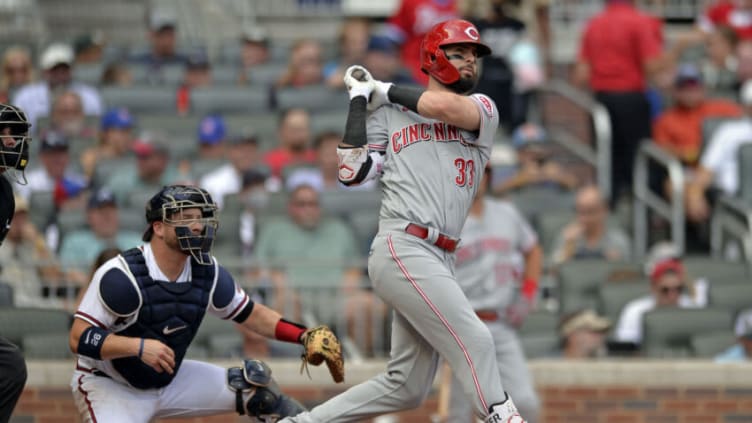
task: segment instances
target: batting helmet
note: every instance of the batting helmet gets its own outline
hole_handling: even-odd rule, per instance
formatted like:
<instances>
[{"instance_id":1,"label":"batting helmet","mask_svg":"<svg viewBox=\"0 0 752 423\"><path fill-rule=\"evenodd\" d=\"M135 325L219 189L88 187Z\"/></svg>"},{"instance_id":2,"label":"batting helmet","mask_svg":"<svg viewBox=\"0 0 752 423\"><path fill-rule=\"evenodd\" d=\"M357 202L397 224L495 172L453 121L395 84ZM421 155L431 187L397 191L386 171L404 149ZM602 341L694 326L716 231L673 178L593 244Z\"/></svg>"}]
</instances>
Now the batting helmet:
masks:
<instances>
[{"instance_id":1,"label":"batting helmet","mask_svg":"<svg viewBox=\"0 0 752 423\"><path fill-rule=\"evenodd\" d=\"M426 34L423 39L420 52L421 58L421 70L432 76L445 85L453 84L460 79L460 73L449 61L442 48L454 44L472 44L476 46L478 58L491 54L491 50L488 46L480 42L480 35L476 27L468 21L459 19L453 19L436 24Z\"/></svg>"},{"instance_id":2,"label":"batting helmet","mask_svg":"<svg viewBox=\"0 0 752 423\"><path fill-rule=\"evenodd\" d=\"M0 103L0 169L15 169L23 171L28 164L29 154L28 150L30 139L28 135L30 124L24 112L19 108L12 105Z\"/></svg>"},{"instance_id":3,"label":"batting helmet","mask_svg":"<svg viewBox=\"0 0 752 423\"><path fill-rule=\"evenodd\" d=\"M145 216L149 225L142 239L146 242L150 241L153 235L153 222L160 221L175 227L179 247L184 252L191 255L199 264L211 264L210 250L213 244L218 225L217 212L217 205L207 191L197 186L177 185L172 185L164 187L147 202ZM196 222L192 219L184 219L177 214L182 210L196 208L201 210L200 222L203 226L201 233L196 234L191 230L190 225Z\"/></svg>"}]
</instances>

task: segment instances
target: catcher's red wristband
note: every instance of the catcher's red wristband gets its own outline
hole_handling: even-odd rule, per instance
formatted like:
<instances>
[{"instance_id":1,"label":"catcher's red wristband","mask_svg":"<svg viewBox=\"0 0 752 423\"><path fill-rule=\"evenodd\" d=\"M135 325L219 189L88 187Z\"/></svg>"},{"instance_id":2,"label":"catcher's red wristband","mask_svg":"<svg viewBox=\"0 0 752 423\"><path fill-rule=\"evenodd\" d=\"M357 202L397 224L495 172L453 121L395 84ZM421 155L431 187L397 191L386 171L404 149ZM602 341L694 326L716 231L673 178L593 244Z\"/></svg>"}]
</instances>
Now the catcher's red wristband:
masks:
<instances>
[{"instance_id":1,"label":"catcher's red wristband","mask_svg":"<svg viewBox=\"0 0 752 423\"><path fill-rule=\"evenodd\" d=\"M522 283L521 292L524 297L528 300L532 302L534 300L537 293L538 285L538 281L534 279L530 278L526 278Z\"/></svg>"},{"instance_id":2,"label":"catcher's red wristband","mask_svg":"<svg viewBox=\"0 0 752 423\"><path fill-rule=\"evenodd\" d=\"M286 320L285 318L280 319L275 328L275 339L286 342L295 343L300 343L300 339L301 335L305 332L306 328L303 326Z\"/></svg>"}]
</instances>

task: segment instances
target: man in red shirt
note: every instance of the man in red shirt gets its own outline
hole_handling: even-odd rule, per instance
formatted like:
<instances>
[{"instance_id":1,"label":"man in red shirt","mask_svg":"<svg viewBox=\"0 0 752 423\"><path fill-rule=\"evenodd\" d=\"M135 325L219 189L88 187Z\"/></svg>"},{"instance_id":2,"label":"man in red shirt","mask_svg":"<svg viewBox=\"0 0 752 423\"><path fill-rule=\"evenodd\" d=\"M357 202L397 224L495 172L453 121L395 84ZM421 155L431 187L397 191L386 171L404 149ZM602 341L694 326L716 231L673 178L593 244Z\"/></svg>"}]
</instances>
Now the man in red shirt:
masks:
<instances>
[{"instance_id":1,"label":"man in red shirt","mask_svg":"<svg viewBox=\"0 0 752 423\"><path fill-rule=\"evenodd\" d=\"M291 108L281 112L277 129L278 143L277 147L267 152L264 158L264 162L270 169L273 176L277 178L282 178L283 168L290 165L309 163L313 165L316 160L316 155L314 151L310 149L310 140L311 136L310 125L310 116L307 110L300 108Z\"/></svg>"},{"instance_id":2,"label":"man in red shirt","mask_svg":"<svg viewBox=\"0 0 752 423\"><path fill-rule=\"evenodd\" d=\"M456 0L402 0L398 9L388 20L385 35L401 46L401 61L411 72L413 79L423 85L428 85L428 76L420 70L421 66L420 55L420 44L426 32L437 23L458 17Z\"/></svg>"},{"instance_id":3,"label":"man in red shirt","mask_svg":"<svg viewBox=\"0 0 752 423\"><path fill-rule=\"evenodd\" d=\"M610 201L612 208L623 191L629 191L631 186L633 161L640 142L651 135L650 107L645 94L647 79L662 70L668 59L662 52L661 25L658 20L637 10L631 0L607 0L604 10L589 21L583 34L574 76L576 83L581 86L588 86L595 94L596 99L605 106L610 115L612 134L612 189Z\"/></svg>"},{"instance_id":4,"label":"man in red shirt","mask_svg":"<svg viewBox=\"0 0 752 423\"><path fill-rule=\"evenodd\" d=\"M702 145L702 125L705 118L720 117L734 118L742 116L742 110L740 106L732 101L720 99L707 99L700 70L694 64L685 64L680 66L675 78L673 95L674 105L662 113L655 122L653 128L653 138L656 143L673 154L688 166L694 166L698 160Z\"/></svg>"},{"instance_id":5,"label":"man in red shirt","mask_svg":"<svg viewBox=\"0 0 752 423\"><path fill-rule=\"evenodd\" d=\"M733 28L736 32L740 39L752 40L752 0L721 0L711 6L698 18L697 23L698 27L705 33L711 33L718 27L725 26Z\"/></svg>"}]
</instances>

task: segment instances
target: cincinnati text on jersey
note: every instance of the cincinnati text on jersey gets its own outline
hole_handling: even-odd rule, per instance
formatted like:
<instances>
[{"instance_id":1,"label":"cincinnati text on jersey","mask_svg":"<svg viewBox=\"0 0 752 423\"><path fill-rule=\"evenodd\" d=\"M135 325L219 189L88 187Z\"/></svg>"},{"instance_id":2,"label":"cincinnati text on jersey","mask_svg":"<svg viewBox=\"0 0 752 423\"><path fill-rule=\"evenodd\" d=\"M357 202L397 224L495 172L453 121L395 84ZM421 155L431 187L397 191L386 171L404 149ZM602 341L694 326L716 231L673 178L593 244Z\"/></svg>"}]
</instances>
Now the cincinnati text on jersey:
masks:
<instances>
[{"instance_id":1,"label":"cincinnati text on jersey","mask_svg":"<svg viewBox=\"0 0 752 423\"><path fill-rule=\"evenodd\" d=\"M453 125L450 125L443 122L434 122L432 123L417 123L411 124L393 132L390 137L393 152L398 155L404 148L419 142L431 141L440 142L459 142L465 145L474 146L473 142L476 138L470 133L460 129Z\"/></svg>"}]
</instances>

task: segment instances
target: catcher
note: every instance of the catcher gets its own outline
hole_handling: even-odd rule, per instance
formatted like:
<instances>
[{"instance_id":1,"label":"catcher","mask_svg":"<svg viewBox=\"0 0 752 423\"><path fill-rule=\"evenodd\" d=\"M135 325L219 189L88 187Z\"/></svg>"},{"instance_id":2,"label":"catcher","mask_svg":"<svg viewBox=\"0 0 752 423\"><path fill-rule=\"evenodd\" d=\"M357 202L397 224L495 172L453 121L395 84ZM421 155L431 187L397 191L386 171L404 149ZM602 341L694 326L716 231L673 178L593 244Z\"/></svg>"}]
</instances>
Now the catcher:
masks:
<instances>
[{"instance_id":1,"label":"catcher","mask_svg":"<svg viewBox=\"0 0 752 423\"><path fill-rule=\"evenodd\" d=\"M71 385L80 416L84 422L146 423L155 418L202 416L233 411L264 422L274 422L281 417L294 415L304 410L302 405L282 392L271 376L271 370L263 361L246 359L242 366L226 369L210 364L184 358L206 312L240 324L262 336L304 345L303 362L318 365L326 361L335 381L343 382L344 374L340 343L327 327L306 328L281 317L279 313L261 304L255 304L210 253L218 224L216 204L206 190L193 186L173 185L165 187L150 199L146 206L147 228L143 237L145 244L127 251L108 261L96 271L76 313L69 338L70 348L78 357Z\"/></svg>"}]
</instances>

